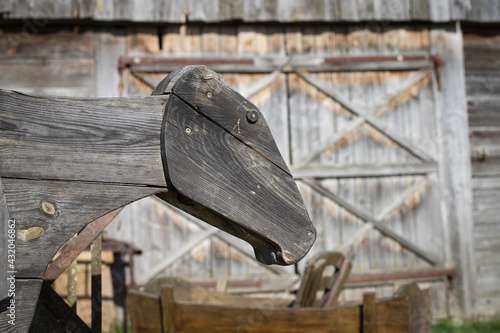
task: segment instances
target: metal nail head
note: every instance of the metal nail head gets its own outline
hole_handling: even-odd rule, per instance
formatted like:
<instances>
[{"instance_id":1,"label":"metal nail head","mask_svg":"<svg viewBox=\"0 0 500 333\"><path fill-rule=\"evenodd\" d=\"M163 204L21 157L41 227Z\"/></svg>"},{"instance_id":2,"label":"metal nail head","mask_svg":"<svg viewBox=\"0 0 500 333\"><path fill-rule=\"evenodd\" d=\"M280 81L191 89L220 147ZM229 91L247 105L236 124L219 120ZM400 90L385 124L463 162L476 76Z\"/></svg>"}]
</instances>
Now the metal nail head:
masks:
<instances>
[{"instance_id":1,"label":"metal nail head","mask_svg":"<svg viewBox=\"0 0 500 333\"><path fill-rule=\"evenodd\" d=\"M258 120L258 112L256 110L252 109L253 110L248 110L246 114L247 121L252 124L256 123Z\"/></svg>"}]
</instances>

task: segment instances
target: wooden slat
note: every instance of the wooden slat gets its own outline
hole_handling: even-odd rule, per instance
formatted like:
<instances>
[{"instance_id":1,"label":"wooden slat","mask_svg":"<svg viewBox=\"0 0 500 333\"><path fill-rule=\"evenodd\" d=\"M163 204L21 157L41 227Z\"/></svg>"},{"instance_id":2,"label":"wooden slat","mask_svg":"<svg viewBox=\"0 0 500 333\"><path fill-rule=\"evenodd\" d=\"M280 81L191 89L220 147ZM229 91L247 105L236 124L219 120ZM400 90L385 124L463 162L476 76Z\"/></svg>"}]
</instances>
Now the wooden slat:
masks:
<instances>
[{"instance_id":1,"label":"wooden slat","mask_svg":"<svg viewBox=\"0 0 500 333\"><path fill-rule=\"evenodd\" d=\"M362 212L338 196L327 190L318 183L311 180L306 180L305 183L322 195L332 200L356 216L357 216L366 222L372 223L376 229L384 235L394 240L409 250L413 252L422 259L434 266L441 264L441 259L409 241L405 238L395 233L379 221L376 220L370 216Z\"/></svg>"},{"instance_id":2,"label":"wooden slat","mask_svg":"<svg viewBox=\"0 0 500 333\"><path fill-rule=\"evenodd\" d=\"M120 74L116 69L116 65L118 62L121 55L125 54L126 42L126 38L117 33L113 33L114 31L106 33L100 33L94 36L95 40L96 56L97 59L95 72L96 92L95 96L100 97L116 97L121 96L120 81L121 79Z\"/></svg>"},{"instance_id":3,"label":"wooden slat","mask_svg":"<svg viewBox=\"0 0 500 333\"><path fill-rule=\"evenodd\" d=\"M0 131L2 156L10 156L0 160L0 174L4 177L77 181L109 182L161 186L166 185L161 157L160 137L164 104L169 96L134 98L84 99L46 98L31 96L9 91L0 91L0 121L4 124Z\"/></svg>"}]
</instances>

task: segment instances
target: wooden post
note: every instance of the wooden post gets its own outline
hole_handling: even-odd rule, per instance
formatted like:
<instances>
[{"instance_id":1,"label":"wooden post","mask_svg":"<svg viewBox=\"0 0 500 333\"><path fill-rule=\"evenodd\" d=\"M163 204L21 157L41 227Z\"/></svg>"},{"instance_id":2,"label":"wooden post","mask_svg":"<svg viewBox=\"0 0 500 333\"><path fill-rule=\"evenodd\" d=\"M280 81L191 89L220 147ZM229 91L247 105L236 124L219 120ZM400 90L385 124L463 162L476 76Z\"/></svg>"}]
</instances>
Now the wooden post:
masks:
<instances>
[{"instance_id":1,"label":"wooden post","mask_svg":"<svg viewBox=\"0 0 500 333\"><path fill-rule=\"evenodd\" d=\"M102 233L91 243L91 271L92 315L92 332L96 333L100 333L102 330L102 263L101 253L102 251Z\"/></svg>"},{"instance_id":2,"label":"wooden post","mask_svg":"<svg viewBox=\"0 0 500 333\"><path fill-rule=\"evenodd\" d=\"M407 296L409 305L409 333L424 333L430 331L431 316L430 299L430 289L420 290L416 283L411 283L413 284L403 286L395 293L399 296Z\"/></svg>"},{"instance_id":3,"label":"wooden post","mask_svg":"<svg viewBox=\"0 0 500 333\"><path fill-rule=\"evenodd\" d=\"M163 333L176 333L175 318L175 301L173 287L171 286L161 288L161 302L162 321Z\"/></svg>"},{"instance_id":4,"label":"wooden post","mask_svg":"<svg viewBox=\"0 0 500 333\"><path fill-rule=\"evenodd\" d=\"M77 301L77 260L76 260L71 263L71 264L68 269L68 274L67 276L68 280L68 304L76 313Z\"/></svg>"},{"instance_id":5,"label":"wooden post","mask_svg":"<svg viewBox=\"0 0 500 333\"><path fill-rule=\"evenodd\" d=\"M442 88L441 92L435 91L438 108L438 129L437 138L440 155L440 173L444 180L441 187L443 212L446 238L442 241L452 245L447 250L447 264L453 264L457 271L457 278L456 291L460 306L460 312L455 314L470 317L473 313L473 301L475 294L475 266L473 239L474 239L472 214L472 181L467 104L463 49L463 38L459 23L432 28L430 35L431 45L431 53L440 54L442 63L439 69Z\"/></svg>"},{"instance_id":6,"label":"wooden post","mask_svg":"<svg viewBox=\"0 0 500 333\"><path fill-rule=\"evenodd\" d=\"M375 293L366 293L363 295L362 318L362 333L376 333L376 312L375 297Z\"/></svg>"}]
</instances>

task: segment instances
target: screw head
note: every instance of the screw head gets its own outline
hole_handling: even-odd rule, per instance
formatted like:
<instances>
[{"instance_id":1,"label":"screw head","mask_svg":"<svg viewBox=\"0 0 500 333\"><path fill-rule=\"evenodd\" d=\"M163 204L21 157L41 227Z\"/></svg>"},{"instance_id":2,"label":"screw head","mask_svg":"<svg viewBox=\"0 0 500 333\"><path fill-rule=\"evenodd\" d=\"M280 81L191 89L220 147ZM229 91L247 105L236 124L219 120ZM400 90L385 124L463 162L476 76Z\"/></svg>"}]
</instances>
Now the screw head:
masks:
<instances>
[{"instance_id":1,"label":"screw head","mask_svg":"<svg viewBox=\"0 0 500 333\"><path fill-rule=\"evenodd\" d=\"M248 110L246 114L247 121L252 124L256 123L258 120L258 116L259 118L258 112L256 110L252 109L253 110Z\"/></svg>"}]
</instances>

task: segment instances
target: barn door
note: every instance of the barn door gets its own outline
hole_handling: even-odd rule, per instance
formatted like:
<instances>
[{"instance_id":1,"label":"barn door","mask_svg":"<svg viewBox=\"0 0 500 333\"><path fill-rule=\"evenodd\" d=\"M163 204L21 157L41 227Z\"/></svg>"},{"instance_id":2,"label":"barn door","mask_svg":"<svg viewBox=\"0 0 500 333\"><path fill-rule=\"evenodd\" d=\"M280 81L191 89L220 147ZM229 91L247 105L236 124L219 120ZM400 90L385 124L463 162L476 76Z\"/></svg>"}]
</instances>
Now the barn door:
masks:
<instances>
[{"instance_id":1,"label":"barn door","mask_svg":"<svg viewBox=\"0 0 500 333\"><path fill-rule=\"evenodd\" d=\"M434 92L436 83L434 69L431 65L420 68L372 71L368 70L341 72L296 72L288 74L292 171L297 179L301 180L301 189L320 235L313 251L336 250L350 253L355 258L353 272L382 272L443 266L445 259L443 248L444 232L439 210L439 188L436 138L437 134Z\"/></svg>"},{"instance_id":2,"label":"barn door","mask_svg":"<svg viewBox=\"0 0 500 333\"><path fill-rule=\"evenodd\" d=\"M444 233L439 211L437 148L436 143L436 113L434 98L436 79L433 61L414 63L410 61L407 68L399 64L393 68L385 62L382 70L366 70L373 67L352 66L346 71L334 71L320 67L292 67L270 70L266 73L238 73L238 65L233 65L233 70L222 74L228 83L257 105L266 116L282 154L289 163L303 193L319 235L311 254L326 250L350 251L355 258L355 268L359 272L402 270L441 266L445 258L442 244ZM138 70L130 72L130 94L147 94L167 73L150 73Z\"/></svg>"}]
</instances>

